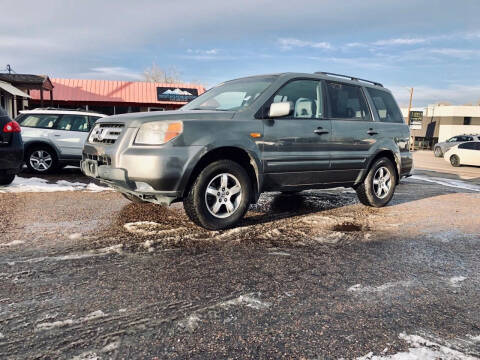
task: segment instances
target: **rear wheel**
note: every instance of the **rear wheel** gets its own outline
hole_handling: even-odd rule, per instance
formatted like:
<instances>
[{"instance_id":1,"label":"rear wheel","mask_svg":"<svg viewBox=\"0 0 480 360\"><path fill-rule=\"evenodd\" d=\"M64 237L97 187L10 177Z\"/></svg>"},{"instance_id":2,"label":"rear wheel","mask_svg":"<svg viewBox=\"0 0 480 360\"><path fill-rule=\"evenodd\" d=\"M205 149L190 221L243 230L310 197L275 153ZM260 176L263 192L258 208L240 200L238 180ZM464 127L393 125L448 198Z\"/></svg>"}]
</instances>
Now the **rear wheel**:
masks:
<instances>
[{"instance_id":1,"label":"rear wheel","mask_svg":"<svg viewBox=\"0 0 480 360\"><path fill-rule=\"evenodd\" d=\"M389 158L380 158L373 164L364 180L356 189L357 195L361 203L368 206L379 207L383 207L392 199L396 185L396 173L394 169L394 166Z\"/></svg>"},{"instance_id":2,"label":"rear wheel","mask_svg":"<svg viewBox=\"0 0 480 360\"><path fill-rule=\"evenodd\" d=\"M27 166L30 171L39 174L43 174L52 172L58 168L58 160L56 155L54 151L50 148L46 146L39 146L28 149L25 160Z\"/></svg>"},{"instance_id":3,"label":"rear wheel","mask_svg":"<svg viewBox=\"0 0 480 360\"><path fill-rule=\"evenodd\" d=\"M434 151L435 158L436 157L442 157L443 155L442 151L440 147L436 147Z\"/></svg>"},{"instance_id":4,"label":"rear wheel","mask_svg":"<svg viewBox=\"0 0 480 360\"><path fill-rule=\"evenodd\" d=\"M0 174L0 185L4 186L6 185L10 185L13 181L15 177L15 175L13 174Z\"/></svg>"},{"instance_id":5,"label":"rear wheel","mask_svg":"<svg viewBox=\"0 0 480 360\"><path fill-rule=\"evenodd\" d=\"M251 181L246 171L242 166L235 162L230 160L220 160L212 163L202 170L195 181L183 203L186 212L190 219L198 225L210 230L218 230L228 228L234 226L238 221L242 219L248 208L250 201L252 189Z\"/></svg>"},{"instance_id":6,"label":"rear wheel","mask_svg":"<svg viewBox=\"0 0 480 360\"><path fill-rule=\"evenodd\" d=\"M461 166L460 165L460 160L458 156L456 155L452 155L450 158L450 162L452 166L457 167Z\"/></svg>"}]
</instances>

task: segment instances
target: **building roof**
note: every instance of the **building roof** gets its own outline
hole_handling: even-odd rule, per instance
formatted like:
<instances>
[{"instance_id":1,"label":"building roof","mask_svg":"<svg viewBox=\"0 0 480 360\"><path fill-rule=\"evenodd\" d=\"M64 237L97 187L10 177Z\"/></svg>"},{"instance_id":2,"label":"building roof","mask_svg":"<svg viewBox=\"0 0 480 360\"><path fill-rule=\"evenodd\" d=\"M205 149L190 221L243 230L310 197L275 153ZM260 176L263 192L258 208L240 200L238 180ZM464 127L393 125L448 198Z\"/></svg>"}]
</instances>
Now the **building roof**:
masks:
<instances>
[{"instance_id":1,"label":"building roof","mask_svg":"<svg viewBox=\"0 0 480 360\"><path fill-rule=\"evenodd\" d=\"M30 96L12 85L10 83L2 81L0 81L0 89L2 89L10 94L15 96L19 96L25 98L30 98Z\"/></svg>"},{"instance_id":2,"label":"building roof","mask_svg":"<svg viewBox=\"0 0 480 360\"><path fill-rule=\"evenodd\" d=\"M480 105L464 105L460 106L454 105L429 105L428 107L420 108L417 107L410 110L415 111L423 111L423 116L436 117L480 117ZM408 112L408 108L402 108L401 110L404 117L406 117Z\"/></svg>"},{"instance_id":3,"label":"building roof","mask_svg":"<svg viewBox=\"0 0 480 360\"><path fill-rule=\"evenodd\" d=\"M178 101L159 101L157 97L157 87L163 87L185 89L196 89L199 95L205 91L204 87L200 85L186 84L173 84L163 83L141 82L116 81L106 80L74 79L66 79L55 78L51 79L54 86L53 93L53 97L54 101L76 102L93 102L116 103L158 104L182 104L186 102ZM39 91L31 91L32 100L40 100L40 95Z\"/></svg>"},{"instance_id":4,"label":"building roof","mask_svg":"<svg viewBox=\"0 0 480 360\"><path fill-rule=\"evenodd\" d=\"M0 81L8 82L15 86L31 88L31 87L40 86L47 90L52 90L53 86L48 76L44 75L17 74L0 73Z\"/></svg>"}]
</instances>

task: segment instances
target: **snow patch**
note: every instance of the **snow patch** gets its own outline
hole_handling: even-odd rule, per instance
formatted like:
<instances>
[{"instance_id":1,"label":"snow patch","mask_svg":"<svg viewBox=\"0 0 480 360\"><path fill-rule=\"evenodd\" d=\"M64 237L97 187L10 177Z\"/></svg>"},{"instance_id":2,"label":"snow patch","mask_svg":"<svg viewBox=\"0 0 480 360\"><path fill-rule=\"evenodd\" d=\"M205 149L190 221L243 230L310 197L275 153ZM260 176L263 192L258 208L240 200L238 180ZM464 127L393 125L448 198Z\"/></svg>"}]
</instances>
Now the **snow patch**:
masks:
<instances>
[{"instance_id":1,"label":"snow patch","mask_svg":"<svg viewBox=\"0 0 480 360\"><path fill-rule=\"evenodd\" d=\"M185 227L180 227L172 229L164 229L164 225L155 222L147 221L141 221L137 222L128 223L124 224L124 227L128 232L138 234L144 236L150 236L155 235L160 236L174 234L182 231L186 229ZM150 245L144 247L152 246Z\"/></svg>"},{"instance_id":2,"label":"snow patch","mask_svg":"<svg viewBox=\"0 0 480 360\"><path fill-rule=\"evenodd\" d=\"M268 308L272 305L270 303L261 301L261 300L253 296L253 294L247 294L245 295L241 295L238 297L234 299L219 303L218 305L222 307L228 307L234 305L238 306L239 305L243 305L259 310Z\"/></svg>"},{"instance_id":3,"label":"snow patch","mask_svg":"<svg viewBox=\"0 0 480 360\"><path fill-rule=\"evenodd\" d=\"M69 234L68 237L71 240L78 240L82 238L82 234L80 233L71 233L73 234Z\"/></svg>"},{"instance_id":4,"label":"snow patch","mask_svg":"<svg viewBox=\"0 0 480 360\"><path fill-rule=\"evenodd\" d=\"M398 281L396 282L389 282L376 287L370 286L364 286L360 284L356 284L348 288L347 291L351 292L366 293L371 293L382 292L389 289L396 287L406 287L411 286L412 282L410 281Z\"/></svg>"},{"instance_id":5,"label":"snow patch","mask_svg":"<svg viewBox=\"0 0 480 360\"><path fill-rule=\"evenodd\" d=\"M269 255L282 256L290 256L292 255L286 252L277 251L273 251L268 253Z\"/></svg>"},{"instance_id":6,"label":"snow patch","mask_svg":"<svg viewBox=\"0 0 480 360\"><path fill-rule=\"evenodd\" d=\"M407 342L410 346L408 351L398 353L391 355L382 355L378 356L373 354L372 352L364 356L357 358L357 360L436 360L440 359L445 360L473 360L477 357L473 357L454 349L426 339L417 335L409 335L400 333L399 338Z\"/></svg>"},{"instance_id":7,"label":"snow patch","mask_svg":"<svg viewBox=\"0 0 480 360\"><path fill-rule=\"evenodd\" d=\"M0 339L1 339L5 338L4 334L0 332Z\"/></svg>"},{"instance_id":8,"label":"snow patch","mask_svg":"<svg viewBox=\"0 0 480 360\"><path fill-rule=\"evenodd\" d=\"M21 240L14 240L8 243L0 244L0 247L7 247L19 245L24 244L25 242Z\"/></svg>"},{"instance_id":9,"label":"snow patch","mask_svg":"<svg viewBox=\"0 0 480 360\"><path fill-rule=\"evenodd\" d=\"M79 324L100 318L107 316L103 311L99 310L77 319L69 319L61 321L49 322L41 323L36 325L35 331L43 331L50 330L56 328L74 325L75 324Z\"/></svg>"},{"instance_id":10,"label":"snow patch","mask_svg":"<svg viewBox=\"0 0 480 360\"><path fill-rule=\"evenodd\" d=\"M0 193L12 193L35 192L47 192L70 191L88 191L93 192L110 191L114 190L112 188L99 186L93 183L86 184L79 182L71 182L64 180L60 180L55 183L49 183L48 180L34 177L30 178L24 178L17 176L10 186L0 186Z\"/></svg>"},{"instance_id":11,"label":"snow patch","mask_svg":"<svg viewBox=\"0 0 480 360\"><path fill-rule=\"evenodd\" d=\"M468 278L461 276L450 277L449 281L452 286L454 286L458 287L460 282L462 282Z\"/></svg>"},{"instance_id":12,"label":"snow patch","mask_svg":"<svg viewBox=\"0 0 480 360\"><path fill-rule=\"evenodd\" d=\"M450 179L446 178L432 177L420 175L413 175L409 179L419 180L427 182L436 183L440 185L457 188L473 191L480 192L480 186L467 182L459 180Z\"/></svg>"},{"instance_id":13,"label":"snow patch","mask_svg":"<svg viewBox=\"0 0 480 360\"><path fill-rule=\"evenodd\" d=\"M185 329L192 333L199 327L199 322L201 321L200 317L196 314L194 313L185 319L179 322L178 324L180 327Z\"/></svg>"}]
</instances>

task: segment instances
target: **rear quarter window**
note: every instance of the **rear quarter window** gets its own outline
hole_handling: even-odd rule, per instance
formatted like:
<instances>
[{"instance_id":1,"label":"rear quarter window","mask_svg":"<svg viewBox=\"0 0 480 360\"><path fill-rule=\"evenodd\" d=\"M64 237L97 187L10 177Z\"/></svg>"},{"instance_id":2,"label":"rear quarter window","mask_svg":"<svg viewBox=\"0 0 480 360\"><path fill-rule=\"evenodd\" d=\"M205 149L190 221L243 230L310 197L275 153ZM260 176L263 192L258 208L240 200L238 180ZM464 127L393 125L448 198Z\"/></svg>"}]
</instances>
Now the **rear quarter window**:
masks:
<instances>
[{"instance_id":1,"label":"rear quarter window","mask_svg":"<svg viewBox=\"0 0 480 360\"><path fill-rule=\"evenodd\" d=\"M384 122L395 123L404 123L403 117L392 95L388 92L376 89L371 88L367 88L368 93L372 99L380 119L380 121Z\"/></svg>"},{"instance_id":2,"label":"rear quarter window","mask_svg":"<svg viewBox=\"0 0 480 360\"><path fill-rule=\"evenodd\" d=\"M463 149L476 150L476 143L474 142L465 142L467 143L463 143L458 146L459 149Z\"/></svg>"}]
</instances>

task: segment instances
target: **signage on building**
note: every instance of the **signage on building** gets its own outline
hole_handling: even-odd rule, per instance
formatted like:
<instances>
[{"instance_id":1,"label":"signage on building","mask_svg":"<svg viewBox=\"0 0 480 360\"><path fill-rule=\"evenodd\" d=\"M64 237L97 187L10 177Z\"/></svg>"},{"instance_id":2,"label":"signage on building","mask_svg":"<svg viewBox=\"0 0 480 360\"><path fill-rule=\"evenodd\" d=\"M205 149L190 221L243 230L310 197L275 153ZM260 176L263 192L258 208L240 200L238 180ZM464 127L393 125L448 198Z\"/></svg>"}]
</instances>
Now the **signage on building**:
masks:
<instances>
[{"instance_id":1,"label":"signage on building","mask_svg":"<svg viewBox=\"0 0 480 360\"><path fill-rule=\"evenodd\" d=\"M165 87L157 87L157 100L162 101L189 102L198 96L198 90L196 89L187 88Z\"/></svg>"},{"instance_id":2,"label":"signage on building","mask_svg":"<svg viewBox=\"0 0 480 360\"><path fill-rule=\"evenodd\" d=\"M409 119L410 129L413 130L418 130L422 129L423 113L423 111L410 111L409 115Z\"/></svg>"}]
</instances>

